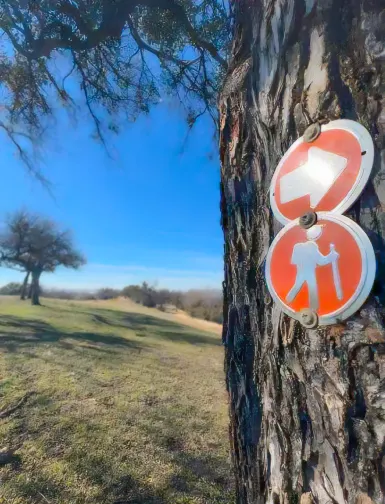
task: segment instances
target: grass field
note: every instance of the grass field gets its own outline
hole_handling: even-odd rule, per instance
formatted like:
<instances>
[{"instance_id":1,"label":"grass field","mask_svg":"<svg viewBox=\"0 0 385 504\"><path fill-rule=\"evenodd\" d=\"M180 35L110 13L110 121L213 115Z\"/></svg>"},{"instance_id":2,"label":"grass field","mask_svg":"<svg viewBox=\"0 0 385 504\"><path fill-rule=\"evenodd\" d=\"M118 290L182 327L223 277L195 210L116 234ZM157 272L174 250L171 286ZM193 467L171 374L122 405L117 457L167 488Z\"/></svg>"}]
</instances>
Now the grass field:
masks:
<instances>
[{"instance_id":1,"label":"grass field","mask_svg":"<svg viewBox=\"0 0 385 504\"><path fill-rule=\"evenodd\" d=\"M13 413L0 420L0 450L13 452L10 463L0 466L0 503L25 504L35 503L150 504L228 504L233 502L228 450L227 409L223 371L223 352L217 327L208 325L205 331L191 327L194 323L186 319L183 324L176 317L122 302L74 302L42 300L43 306L37 308L12 298L0 298L0 414L17 403L28 391L32 394Z\"/></svg>"}]
</instances>

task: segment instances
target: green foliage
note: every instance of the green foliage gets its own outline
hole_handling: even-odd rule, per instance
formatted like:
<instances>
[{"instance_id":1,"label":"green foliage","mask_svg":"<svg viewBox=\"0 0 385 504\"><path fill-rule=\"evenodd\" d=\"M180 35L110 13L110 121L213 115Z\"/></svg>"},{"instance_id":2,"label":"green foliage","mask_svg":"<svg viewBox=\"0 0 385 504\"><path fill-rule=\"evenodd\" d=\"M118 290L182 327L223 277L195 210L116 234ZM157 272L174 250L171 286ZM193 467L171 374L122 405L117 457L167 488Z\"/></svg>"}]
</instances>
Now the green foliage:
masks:
<instances>
[{"instance_id":1,"label":"green foliage","mask_svg":"<svg viewBox=\"0 0 385 504\"><path fill-rule=\"evenodd\" d=\"M186 310L191 316L209 321L215 322L221 324L223 323L223 305L221 299L208 299L200 298L199 300L187 305Z\"/></svg>"},{"instance_id":2,"label":"green foliage","mask_svg":"<svg viewBox=\"0 0 385 504\"><path fill-rule=\"evenodd\" d=\"M84 291L64 289L41 287L41 295L46 298L68 300L93 300L97 299L97 294L88 291Z\"/></svg>"},{"instance_id":3,"label":"green foliage","mask_svg":"<svg viewBox=\"0 0 385 504\"><path fill-rule=\"evenodd\" d=\"M208 112L216 120L216 102L221 79L226 69L226 60L231 32L228 3L217 0L107 0L49 1L0 0L0 32L3 41L0 47L0 82L2 87L0 127L6 132L25 162L33 169L25 149L25 141L36 142L44 133L45 119L53 114L53 97L65 107L74 109L76 94L73 83L77 83L95 126L95 136L104 141L105 130L115 132L119 130L118 122L122 119L135 120L139 114L145 113L166 94L176 95L185 107L191 125L203 113ZM110 117L106 122L101 120L103 109Z\"/></svg>"},{"instance_id":4,"label":"green foliage","mask_svg":"<svg viewBox=\"0 0 385 504\"><path fill-rule=\"evenodd\" d=\"M38 215L34 215L24 211L19 211L10 215L6 222L4 231L0 236L0 261L6 266L18 268L27 271L40 273L44 271L53 272L59 266L76 269L86 262L84 256L74 248L73 240L71 234L68 230L62 231L55 222Z\"/></svg>"},{"instance_id":5,"label":"green foliage","mask_svg":"<svg viewBox=\"0 0 385 504\"><path fill-rule=\"evenodd\" d=\"M131 286L127 286L122 289L122 295L127 298L129 298L133 301L137 303L142 303L143 297L141 287L138 285L129 285Z\"/></svg>"},{"instance_id":6,"label":"green foliage","mask_svg":"<svg viewBox=\"0 0 385 504\"><path fill-rule=\"evenodd\" d=\"M20 283L15 282L11 282L1 287L0 288L0 295L19 295L21 294L22 284Z\"/></svg>"},{"instance_id":7,"label":"green foliage","mask_svg":"<svg viewBox=\"0 0 385 504\"><path fill-rule=\"evenodd\" d=\"M16 269L30 273L32 278L31 283L32 287L30 296L32 304L39 304L39 296L40 292L39 279L43 272L54 272L60 266L77 269L86 262L85 257L74 248L72 237L69 231L61 231L55 222L24 211L19 211L9 216L5 224L5 229L0 236L0 264Z\"/></svg>"},{"instance_id":8,"label":"green foliage","mask_svg":"<svg viewBox=\"0 0 385 504\"><path fill-rule=\"evenodd\" d=\"M214 291L189 291L185 292L179 291L173 291L166 289L156 289L145 282L141 285L131 285L123 288L120 294L138 303L148 307L158 307L161 311L165 311L165 305L175 306L175 308L184 310L192 316L198 318L219 323L223 323L223 309L221 293Z\"/></svg>"},{"instance_id":9,"label":"green foliage","mask_svg":"<svg viewBox=\"0 0 385 504\"><path fill-rule=\"evenodd\" d=\"M102 300L114 299L120 296L121 293L120 290L109 288L103 288L98 290L95 297Z\"/></svg>"}]
</instances>

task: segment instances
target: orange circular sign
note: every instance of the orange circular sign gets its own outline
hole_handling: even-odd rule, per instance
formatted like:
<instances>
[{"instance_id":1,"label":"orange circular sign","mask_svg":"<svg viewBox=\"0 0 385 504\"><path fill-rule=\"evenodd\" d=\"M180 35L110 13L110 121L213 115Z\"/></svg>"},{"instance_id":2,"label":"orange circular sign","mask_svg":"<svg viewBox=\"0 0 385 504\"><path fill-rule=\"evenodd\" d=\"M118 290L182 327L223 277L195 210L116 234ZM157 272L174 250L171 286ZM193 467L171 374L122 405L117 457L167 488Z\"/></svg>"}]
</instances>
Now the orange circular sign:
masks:
<instances>
[{"instance_id":1,"label":"orange circular sign","mask_svg":"<svg viewBox=\"0 0 385 504\"><path fill-rule=\"evenodd\" d=\"M275 216L280 222L284 224L310 211L316 212L323 211L342 213L351 206L360 194L369 177L373 162L374 152L372 140L368 131L357 122L346 120L336 120L322 127L320 136L314 141L310 143L305 142L302 137L293 144L282 159L277 168L272 181L270 192L271 205Z\"/></svg>"},{"instance_id":2,"label":"orange circular sign","mask_svg":"<svg viewBox=\"0 0 385 504\"><path fill-rule=\"evenodd\" d=\"M375 261L374 252L369 239L357 224L343 216L320 213L317 224L307 230L299 226L297 221L289 224L277 235L270 248L266 263L266 275L268 287L275 301L279 303L285 312L296 319L301 310L311 309L318 314L320 325L326 325L346 318L356 311L366 299L372 287L375 273Z\"/></svg>"}]
</instances>

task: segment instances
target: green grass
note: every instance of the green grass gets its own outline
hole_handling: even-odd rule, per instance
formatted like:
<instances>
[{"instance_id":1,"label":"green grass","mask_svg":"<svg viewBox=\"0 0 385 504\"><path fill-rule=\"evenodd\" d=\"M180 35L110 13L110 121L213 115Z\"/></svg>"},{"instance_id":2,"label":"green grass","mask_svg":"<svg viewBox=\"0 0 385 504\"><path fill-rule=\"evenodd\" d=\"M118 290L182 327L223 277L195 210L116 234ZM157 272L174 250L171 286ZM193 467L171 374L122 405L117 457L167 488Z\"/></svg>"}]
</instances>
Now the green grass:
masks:
<instances>
[{"instance_id":1,"label":"green grass","mask_svg":"<svg viewBox=\"0 0 385 504\"><path fill-rule=\"evenodd\" d=\"M16 504L44 503L199 504L228 504L233 502L228 449L227 409L223 371L223 352L219 336L177 324L168 318L151 314L142 310L136 313L119 309L112 303L99 304L43 300L44 306L36 307L14 299L0 298L0 411L14 404L28 391L36 392L10 416L0 421L0 447L15 450L13 462L0 468L0 502Z\"/></svg>"}]
</instances>

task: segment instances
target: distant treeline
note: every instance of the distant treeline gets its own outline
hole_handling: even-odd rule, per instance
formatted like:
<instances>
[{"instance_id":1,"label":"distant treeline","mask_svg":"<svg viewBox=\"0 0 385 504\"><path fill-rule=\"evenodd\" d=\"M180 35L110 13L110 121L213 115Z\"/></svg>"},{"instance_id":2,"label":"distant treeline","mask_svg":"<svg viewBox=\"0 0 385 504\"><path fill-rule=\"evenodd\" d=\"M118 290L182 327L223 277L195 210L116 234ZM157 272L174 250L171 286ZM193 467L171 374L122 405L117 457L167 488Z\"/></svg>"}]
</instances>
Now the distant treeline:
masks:
<instances>
[{"instance_id":1,"label":"distant treeline","mask_svg":"<svg viewBox=\"0 0 385 504\"><path fill-rule=\"evenodd\" d=\"M222 293L218 290L204 290L174 291L166 289L159 289L144 282L140 285L129 285L120 290L108 287L100 289L95 292L59 289L40 288L40 295L47 298L67 299L76 300L106 300L121 297L126 297L137 303L147 307L155 307L163 311L175 309L184 310L192 316L198 318L219 323L223 322L222 313ZM22 288L22 283L12 282L0 288L0 295L20 295Z\"/></svg>"}]
</instances>

